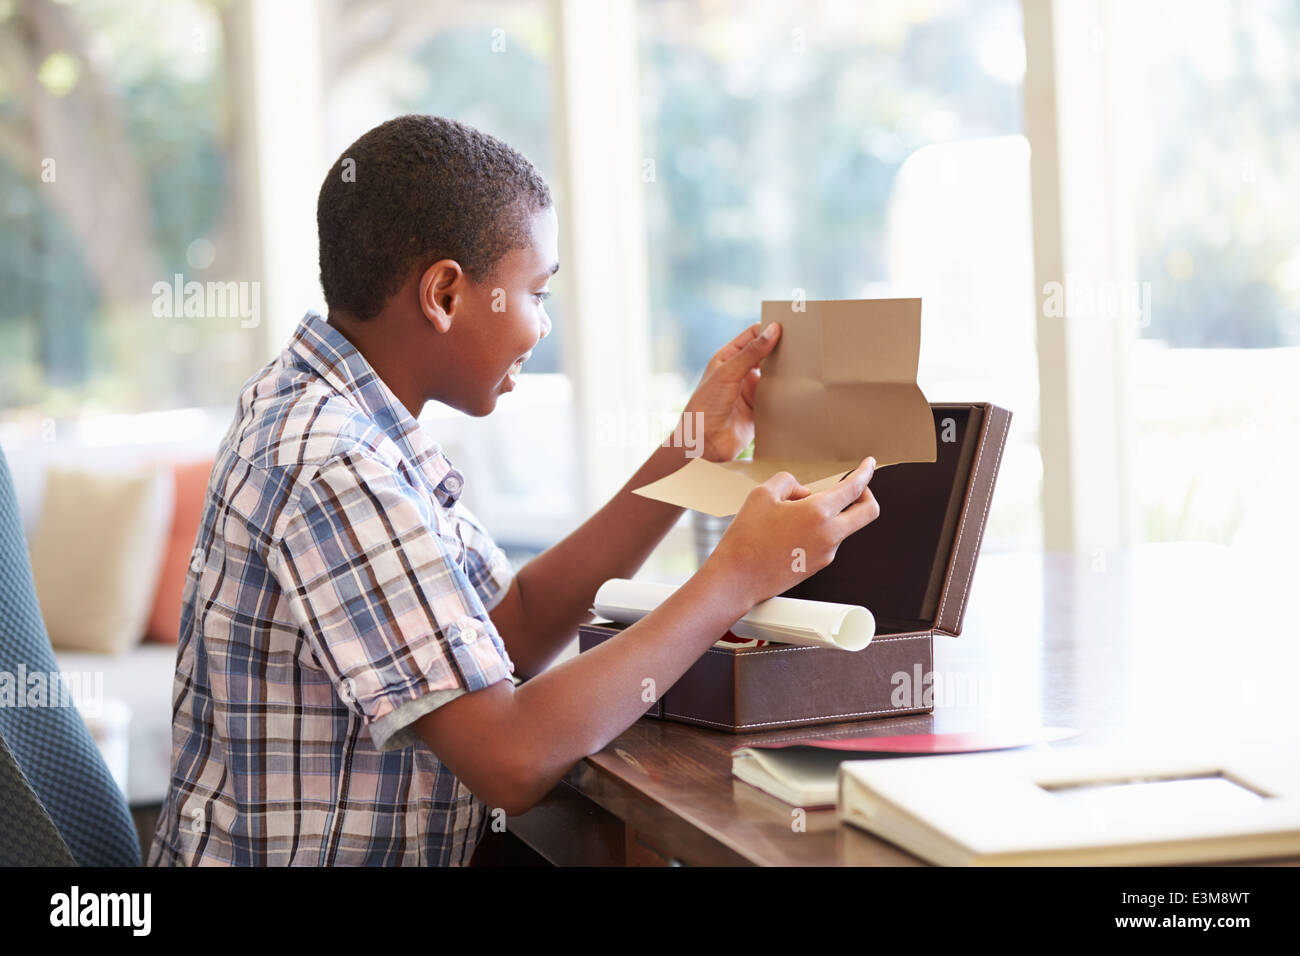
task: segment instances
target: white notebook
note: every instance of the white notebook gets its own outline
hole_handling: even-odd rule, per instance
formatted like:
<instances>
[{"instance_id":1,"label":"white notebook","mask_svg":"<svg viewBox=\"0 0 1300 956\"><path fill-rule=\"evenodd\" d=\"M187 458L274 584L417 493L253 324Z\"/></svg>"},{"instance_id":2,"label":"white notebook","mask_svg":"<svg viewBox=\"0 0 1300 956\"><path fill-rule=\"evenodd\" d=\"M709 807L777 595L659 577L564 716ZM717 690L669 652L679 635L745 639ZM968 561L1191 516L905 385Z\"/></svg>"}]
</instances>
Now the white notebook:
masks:
<instances>
[{"instance_id":1,"label":"white notebook","mask_svg":"<svg viewBox=\"0 0 1300 956\"><path fill-rule=\"evenodd\" d=\"M1276 741L1210 742L1177 746L1078 747L933 758L848 761L840 766L837 811L840 820L867 830L931 862L942 865L1138 865L1245 860L1300 855L1300 739Z\"/></svg>"},{"instance_id":2,"label":"white notebook","mask_svg":"<svg viewBox=\"0 0 1300 956\"><path fill-rule=\"evenodd\" d=\"M1041 745L1075 736L1079 731L1064 727L986 726L959 732L889 735L867 734L801 738L735 748L732 753L733 776L790 804L808 809L833 808L836 804L839 766L846 761L869 759L899 759L905 756L932 758L936 755L985 752Z\"/></svg>"}]
</instances>

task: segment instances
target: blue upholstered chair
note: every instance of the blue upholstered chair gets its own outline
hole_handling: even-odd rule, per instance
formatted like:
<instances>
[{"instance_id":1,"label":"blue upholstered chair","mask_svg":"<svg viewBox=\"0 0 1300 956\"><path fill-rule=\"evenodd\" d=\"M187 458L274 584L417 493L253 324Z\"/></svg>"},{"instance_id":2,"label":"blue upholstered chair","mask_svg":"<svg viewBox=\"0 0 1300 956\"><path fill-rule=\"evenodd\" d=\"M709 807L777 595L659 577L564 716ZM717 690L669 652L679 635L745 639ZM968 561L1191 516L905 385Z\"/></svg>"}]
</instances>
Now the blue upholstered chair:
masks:
<instances>
[{"instance_id":1,"label":"blue upholstered chair","mask_svg":"<svg viewBox=\"0 0 1300 956\"><path fill-rule=\"evenodd\" d=\"M4 740L0 735L0 807L4 807L4 818L0 828L0 866L73 866L76 862L51 819L39 801Z\"/></svg>"},{"instance_id":2,"label":"blue upholstered chair","mask_svg":"<svg viewBox=\"0 0 1300 956\"><path fill-rule=\"evenodd\" d=\"M71 706L18 707L0 700L0 823L0 863L102 866L138 866L141 862L140 844L126 802L77 709ZM0 671L7 674L15 695L26 689L16 684L18 675L59 671L40 613L8 463L0 450Z\"/></svg>"}]
</instances>

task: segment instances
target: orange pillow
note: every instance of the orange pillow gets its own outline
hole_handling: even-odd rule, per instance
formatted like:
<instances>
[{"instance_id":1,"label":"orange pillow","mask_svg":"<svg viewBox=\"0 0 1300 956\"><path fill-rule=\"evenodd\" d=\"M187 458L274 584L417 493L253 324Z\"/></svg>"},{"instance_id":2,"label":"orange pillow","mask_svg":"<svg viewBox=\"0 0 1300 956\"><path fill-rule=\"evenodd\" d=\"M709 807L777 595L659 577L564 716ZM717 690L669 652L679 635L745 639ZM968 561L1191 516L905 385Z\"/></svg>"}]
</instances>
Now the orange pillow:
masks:
<instances>
[{"instance_id":1,"label":"orange pillow","mask_svg":"<svg viewBox=\"0 0 1300 956\"><path fill-rule=\"evenodd\" d=\"M158 586L146 633L146 639L175 644L178 640L184 587L204 508L207 484L214 464L214 459L172 466L175 502L168 544L160 574Z\"/></svg>"}]
</instances>

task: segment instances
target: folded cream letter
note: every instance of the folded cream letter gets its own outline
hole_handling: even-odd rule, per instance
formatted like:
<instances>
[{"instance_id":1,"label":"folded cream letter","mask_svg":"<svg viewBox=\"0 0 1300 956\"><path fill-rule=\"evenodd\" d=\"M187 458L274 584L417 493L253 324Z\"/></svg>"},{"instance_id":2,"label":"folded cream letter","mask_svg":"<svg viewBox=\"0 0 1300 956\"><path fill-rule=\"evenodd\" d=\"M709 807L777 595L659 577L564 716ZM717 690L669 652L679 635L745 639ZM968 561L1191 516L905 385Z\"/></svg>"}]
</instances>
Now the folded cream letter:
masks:
<instances>
[{"instance_id":1,"label":"folded cream letter","mask_svg":"<svg viewBox=\"0 0 1300 956\"><path fill-rule=\"evenodd\" d=\"M779 471L787 471L814 491L833 485L868 455L876 457L877 468L902 462L931 462L936 460L936 439L930 406L916 381L919 363L921 299L807 301L800 303L766 301L762 303L762 324L781 323L781 341L764 362L755 407L755 458L716 464L696 457L668 476L634 491L643 496L718 516L735 515L750 491Z\"/></svg>"}]
</instances>

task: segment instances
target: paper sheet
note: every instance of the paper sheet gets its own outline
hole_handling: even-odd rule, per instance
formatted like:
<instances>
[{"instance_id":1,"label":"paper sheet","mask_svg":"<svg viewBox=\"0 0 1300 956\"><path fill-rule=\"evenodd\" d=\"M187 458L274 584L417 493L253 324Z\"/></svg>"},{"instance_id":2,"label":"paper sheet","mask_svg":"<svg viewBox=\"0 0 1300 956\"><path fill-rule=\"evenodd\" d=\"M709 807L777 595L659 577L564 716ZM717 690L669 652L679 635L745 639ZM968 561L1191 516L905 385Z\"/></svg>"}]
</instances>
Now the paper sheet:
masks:
<instances>
[{"instance_id":1,"label":"paper sheet","mask_svg":"<svg viewBox=\"0 0 1300 956\"><path fill-rule=\"evenodd\" d=\"M716 463L697 458L668 476L635 490L636 494L721 517L735 514L750 491L779 471L788 471L815 492L836 482L868 456L875 456L878 468L902 462L937 460L933 416L916 379L919 364L921 299L805 301L798 312L793 302L762 302L762 326L779 321L783 331L778 345L762 364L755 408L755 450L753 460Z\"/></svg>"},{"instance_id":2,"label":"paper sheet","mask_svg":"<svg viewBox=\"0 0 1300 956\"><path fill-rule=\"evenodd\" d=\"M730 629L738 637L792 645L833 647L849 651L858 651L868 646L874 634L874 617L868 609L858 606L778 597L774 597L756 605ZM677 589L671 585L611 578L602 585L596 595L593 609L596 614L619 623L634 623L656 608Z\"/></svg>"}]
</instances>

